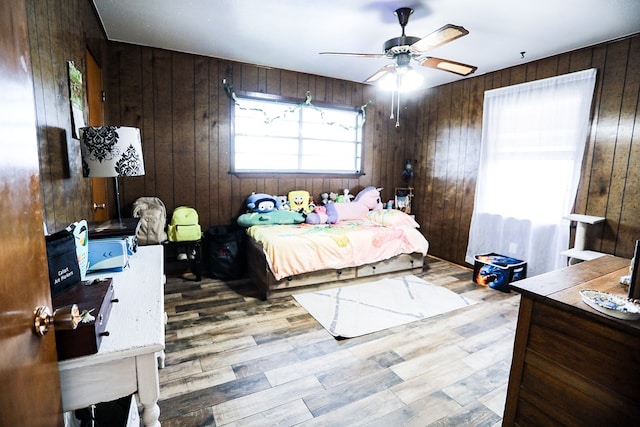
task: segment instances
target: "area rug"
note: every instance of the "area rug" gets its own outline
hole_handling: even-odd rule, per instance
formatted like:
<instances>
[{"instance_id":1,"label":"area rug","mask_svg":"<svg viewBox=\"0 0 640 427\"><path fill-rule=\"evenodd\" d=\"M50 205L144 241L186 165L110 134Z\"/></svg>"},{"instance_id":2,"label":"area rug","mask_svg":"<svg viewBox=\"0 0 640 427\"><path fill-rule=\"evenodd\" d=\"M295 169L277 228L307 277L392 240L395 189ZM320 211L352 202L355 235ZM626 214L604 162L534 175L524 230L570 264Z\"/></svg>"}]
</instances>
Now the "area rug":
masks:
<instances>
[{"instance_id":1,"label":"area rug","mask_svg":"<svg viewBox=\"0 0 640 427\"><path fill-rule=\"evenodd\" d=\"M337 288L293 295L296 300L326 329L335 337L344 338L351 338L431 317L474 304L473 300L461 296L443 287L430 283L412 275L400 277L383 279L378 281L353 285Z\"/></svg>"}]
</instances>

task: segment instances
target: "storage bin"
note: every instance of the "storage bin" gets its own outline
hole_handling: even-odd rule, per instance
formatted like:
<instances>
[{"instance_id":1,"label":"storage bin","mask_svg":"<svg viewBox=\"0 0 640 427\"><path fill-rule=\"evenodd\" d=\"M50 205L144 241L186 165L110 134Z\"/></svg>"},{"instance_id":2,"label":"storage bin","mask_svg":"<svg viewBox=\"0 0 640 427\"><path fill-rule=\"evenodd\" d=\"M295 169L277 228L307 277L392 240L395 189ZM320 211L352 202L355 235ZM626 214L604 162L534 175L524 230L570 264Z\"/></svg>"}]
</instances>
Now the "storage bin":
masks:
<instances>
[{"instance_id":1,"label":"storage bin","mask_svg":"<svg viewBox=\"0 0 640 427\"><path fill-rule=\"evenodd\" d=\"M495 253L490 253L475 256L473 279L475 283L505 292L509 292L509 283L526 278L527 264L525 261Z\"/></svg>"}]
</instances>

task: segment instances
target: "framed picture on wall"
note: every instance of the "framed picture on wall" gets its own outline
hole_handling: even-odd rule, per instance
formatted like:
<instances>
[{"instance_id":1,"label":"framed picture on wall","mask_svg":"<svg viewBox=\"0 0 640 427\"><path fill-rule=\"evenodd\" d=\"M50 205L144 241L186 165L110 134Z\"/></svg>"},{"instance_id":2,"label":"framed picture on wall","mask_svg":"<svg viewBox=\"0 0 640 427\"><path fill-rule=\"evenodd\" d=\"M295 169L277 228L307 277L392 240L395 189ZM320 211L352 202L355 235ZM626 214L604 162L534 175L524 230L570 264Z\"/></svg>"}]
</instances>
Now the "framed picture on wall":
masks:
<instances>
[{"instance_id":1,"label":"framed picture on wall","mask_svg":"<svg viewBox=\"0 0 640 427\"><path fill-rule=\"evenodd\" d=\"M405 213L410 214L411 212L411 203L413 195L413 188L410 187L406 188L395 188L395 203L396 209L400 210Z\"/></svg>"},{"instance_id":2,"label":"framed picture on wall","mask_svg":"<svg viewBox=\"0 0 640 427\"><path fill-rule=\"evenodd\" d=\"M85 126L83 111L83 88L82 75L81 71L76 68L73 61L69 61L68 65L69 90L71 113L71 118L73 133L73 138L79 139L79 129Z\"/></svg>"}]
</instances>

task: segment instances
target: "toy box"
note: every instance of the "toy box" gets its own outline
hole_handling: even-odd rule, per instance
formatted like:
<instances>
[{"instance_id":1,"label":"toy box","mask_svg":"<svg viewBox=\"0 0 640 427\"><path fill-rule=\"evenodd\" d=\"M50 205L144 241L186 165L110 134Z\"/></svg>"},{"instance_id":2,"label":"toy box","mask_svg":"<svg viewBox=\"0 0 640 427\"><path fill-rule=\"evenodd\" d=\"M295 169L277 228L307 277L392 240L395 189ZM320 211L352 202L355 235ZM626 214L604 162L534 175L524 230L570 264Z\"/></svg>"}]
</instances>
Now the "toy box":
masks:
<instances>
[{"instance_id":1,"label":"toy box","mask_svg":"<svg viewBox=\"0 0 640 427\"><path fill-rule=\"evenodd\" d=\"M505 292L509 292L509 283L526 278L527 266L526 262L518 259L494 253L479 255L475 256L473 279L475 283Z\"/></svg>"}]
</instances>

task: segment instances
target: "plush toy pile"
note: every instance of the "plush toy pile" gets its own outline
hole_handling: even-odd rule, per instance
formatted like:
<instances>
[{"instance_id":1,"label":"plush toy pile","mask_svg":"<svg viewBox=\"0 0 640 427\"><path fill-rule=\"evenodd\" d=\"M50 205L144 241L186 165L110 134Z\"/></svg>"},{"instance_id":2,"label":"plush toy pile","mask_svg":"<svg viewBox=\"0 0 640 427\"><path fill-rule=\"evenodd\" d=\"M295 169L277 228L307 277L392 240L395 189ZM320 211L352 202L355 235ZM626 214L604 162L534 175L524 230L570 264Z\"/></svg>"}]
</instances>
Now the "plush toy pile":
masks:
<instances>
[{"instance_id":1,"label":"plush toy pile","mask_svg":"<svg viewBox=\"0 0 640 427\"><path fill-rule=\"evenodd\" d=\"M305 222L309 224L333 224L339 221L365 219L370 211L384 208L380 198L380 188L369 186L360 191L355 198L350 194L348 189L344 189L342 194L327 192L321 194L322 205L317 205L308 192L303 190L290 191L287 196L277 196L261 193L254 193L249 196L246 201L247 212L239 216L237 222L240 226L247 227L255 225L278 224L296 224Z\"/></svg>"},{"instance_id":2,"label":"plush toy pile","mask_svg":"<svg viewBox=\"0 0 640 427\"><path fill-rule=\"evenodd\" d=\"M326 217L315 212L308 214L305 222L312 224L316 224L327 223L332 224L342 220L354 220L365 219L371 210L383 209L383 205L380 199L380 189L372 186L369 186L360 191L353 201L349 203L344 202L328 203L325 207Z\"/></svg>"},{"instance_id":3,"label":"plush toy pile","mask_svg":"<svg viewBox=\"0 0 640 427\"><path fill-rule=\"evenodd\" d=\"M253 225L278 224L289 224L304 223L305 217L300 213L282 209L282 202L277 198L271 195L260 193L254 193L247 198L246 205L248 211L237 218L237 224L243 227L249 227Z\"/></svg>"}]
</instances>

